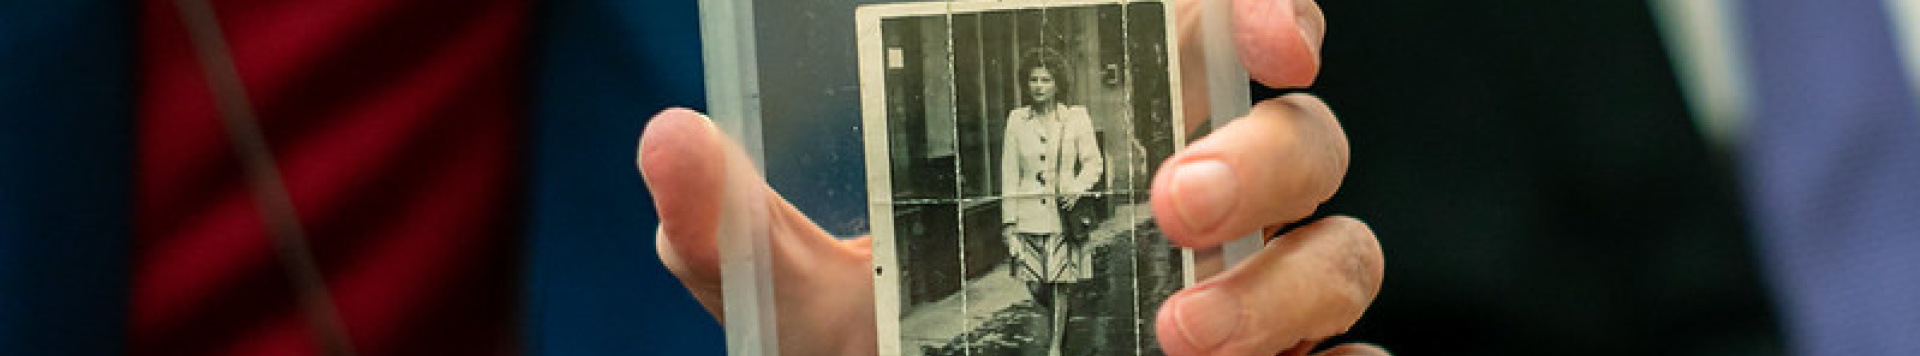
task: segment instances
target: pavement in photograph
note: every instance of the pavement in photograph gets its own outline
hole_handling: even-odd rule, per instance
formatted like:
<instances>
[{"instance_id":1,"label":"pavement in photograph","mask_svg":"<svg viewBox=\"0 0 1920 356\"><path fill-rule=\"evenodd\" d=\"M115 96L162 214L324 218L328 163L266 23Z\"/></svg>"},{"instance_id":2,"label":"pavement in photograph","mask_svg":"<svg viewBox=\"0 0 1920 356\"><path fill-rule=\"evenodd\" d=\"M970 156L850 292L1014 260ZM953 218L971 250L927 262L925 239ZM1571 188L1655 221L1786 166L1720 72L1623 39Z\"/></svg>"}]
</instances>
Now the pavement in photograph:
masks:
<instances>
[{"instance_id":1,"label":"pavement in photograph","mask_svg":"<svg viewBox=\"0 0 1920 356\"><path fill-rule=\"evenodd\" d=\"M903 356L966 354L980 355L982 350L1002 350L986 353L992 355L1007 354L1035 343L1034 325L1048 321L1041 316L1046 313L1031 301L1025 283L1010 275L1007 263L1001 263L992 270L966 283L960 292L916 308L914 312L903 317L900 324L903 336L901 351ZM1116 248L1132 251L1130 240L1117 238L1123 233L1145 221L1152 212L1143 204L1117 206L1110 219L1097 227L1089 240L1093 249ZM1074 313L1068 327L1096 327L1104 333L1132 335L1136 318L1128 317L1124 320L1092 315L1084 310ZM1101 298L1132 298L1129 284L1126 290L1090 290L1082 292ZM1095 261L1099 271L1130 269L1128 260ZM1122 286L1110 286L1082 283L1091 289L1116 289ZM1104 346L1131 348L1132 342L1127 340L1123 345L1108 343ZM1129 301L1115 299L1100 304L1124 304ZM976 352L955 352L962 348L972 349ZM1106 246L1122 242L1127 246ZM1097 339L1110 339L1105 334ZM964 337L971 330L975 335Z\"/></svg>"}]
</instances>

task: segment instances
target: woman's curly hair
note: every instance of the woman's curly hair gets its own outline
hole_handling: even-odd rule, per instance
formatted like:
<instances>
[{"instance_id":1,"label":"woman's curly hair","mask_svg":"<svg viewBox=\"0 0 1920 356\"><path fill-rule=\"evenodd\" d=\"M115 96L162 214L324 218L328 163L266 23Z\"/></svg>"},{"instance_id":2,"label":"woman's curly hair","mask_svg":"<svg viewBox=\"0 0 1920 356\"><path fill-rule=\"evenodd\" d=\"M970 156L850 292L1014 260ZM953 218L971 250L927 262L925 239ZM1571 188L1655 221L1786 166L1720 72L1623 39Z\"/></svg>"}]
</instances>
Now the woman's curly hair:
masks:
<instances>
[{"instance_id":1,"label":"woman's curly hair","mask_svg":"<svg viewBox=\"0 0 1920 356\"><path fill-rule=\"evenodd\" d=\"M1054 101L1064 103L1071 93L1074 84L1074 80L1069 61L1056 50L1046 47L1029 49L1022 55L1016 78L1021 89L1022 102L1028 105L1033 105L1031 91L1028 85L1031 71L1036 68L1044 68L1048 70L1056 83L1055 88Z\"/></svg>"}]
</instances>

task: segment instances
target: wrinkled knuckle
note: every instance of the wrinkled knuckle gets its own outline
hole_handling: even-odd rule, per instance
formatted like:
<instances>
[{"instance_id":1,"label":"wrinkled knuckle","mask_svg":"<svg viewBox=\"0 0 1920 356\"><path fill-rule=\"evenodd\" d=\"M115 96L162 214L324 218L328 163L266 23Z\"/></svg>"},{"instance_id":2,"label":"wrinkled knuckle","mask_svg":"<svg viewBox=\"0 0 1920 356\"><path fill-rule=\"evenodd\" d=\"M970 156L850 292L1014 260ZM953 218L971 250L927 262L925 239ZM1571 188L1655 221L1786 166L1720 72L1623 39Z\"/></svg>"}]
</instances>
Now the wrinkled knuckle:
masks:
<instances>
[{"instance_id":1,"label":"wrinkled knuckle","mask_svg":"<svg viewBox=\"0 0 1920 356\"><path fill-rule=\"evenodd\" d=\"M1326 219L1326 223L1333 224L1336 232L1344 238L1346 249L1344 254L1346 261L1345 271L1355 285L1365 288L1369 300L1379 288L1384 277L1384 255L1378 240L1371 228L1361 220L1347 216L1333 216Z\"/></svg>"},{"instance_id":2,"label":"wrinkled knuckle","mask_svg":"<svg viewBox=\"0 0 1920 356\"><path fill-rule=\"evenodd\" d=\"M1383 261L1369 228L1357 219L1345 216L1331 216L1317 223L1317 233L1323 238L1333 239L1337 241L1327 245L1329 249L1321 255L1325 259L1321 264L1325 275L1330 277L1327 288L1330 306L1337 306L1342 318L1355 317L1369 305L1377 294L1382 279Z\"/></svg>"},{"instance_id":3,"label":"wrinkled knuckle","mask_svg":"<svg viewBox=\"0 0 1920 356\"><path fill-rule=\"evenodd\" d=\"M1317 96L1306 93L1292 93L1274 100L1285 104L1289 110L1290 114L1300 121L1307 123L1313 133L1328 138L1326 142L1331 150L1344 160L1348 150L1348 143L1345 137L1344 130L1337 120L1337 116L1331 106Z\"/></svg>"},{"instance_id":4,"label":"wrinkled knuckle","mask_svg":"<svg viewBox=\"0 0 1920 356\"><path fill-rule=\"evenodd\" d=\"M1282 114L1291 125L1290 135L1299 145L1289 157L1301 157L1306 159L1304 170L1315 174L1314 181L1318 184L1316 192L1323 200L1330 197L1338 188L1350 164L1350 145L1342 128L1330 107L1322 100L1316 96L1304 93L1294 93L1263 102Z\"/></svg>"}]
</instances>

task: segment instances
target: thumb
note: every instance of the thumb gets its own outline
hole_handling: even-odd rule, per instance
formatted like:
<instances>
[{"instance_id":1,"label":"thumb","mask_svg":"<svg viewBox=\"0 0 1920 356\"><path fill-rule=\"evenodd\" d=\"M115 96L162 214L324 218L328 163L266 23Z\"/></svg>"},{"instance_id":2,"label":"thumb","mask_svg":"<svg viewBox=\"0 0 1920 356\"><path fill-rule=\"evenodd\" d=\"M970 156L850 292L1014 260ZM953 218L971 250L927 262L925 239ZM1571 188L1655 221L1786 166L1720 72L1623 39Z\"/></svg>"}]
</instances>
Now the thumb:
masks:
<instances>
[{"instance_id":1,"label":"thumb","mask_svg":"<svg viewBox=\"0 0 1920 356\"><path fill-rule=\"evenodd\" d=\"M654 201L661 223L656 235L656 249L662 262L716 318L722 318L721 279L718 250L715 237L720 221L722 202L727 201L728 175L755 174L746 164L729 164L729 160L744 159L704 115L685 109L669 109L655 115L643 131L639 144L636 163Z\"/></svg>"},{"instance_id":2,"label":"thumb","mask_svg":"<svg viewBox=\"0 0 1920 356\"><path fill-rule=\"evenodd\" d=\"M752 250L754 255L736 258L772 263L768 269L755 271L757 278L771 278L774 287L781 353L807 355L847 355L874 351L873 297L869 239L838 240L820 228L768 187L742 148L719 131L703 116L690 110L670 109L655 116L640 138L637 166L654 198L661 223L655 242L661 261L718 320L725 322L720 251ZM818 338L818 330L836 330L835 337Z\"/></svg>"}]
</instances>

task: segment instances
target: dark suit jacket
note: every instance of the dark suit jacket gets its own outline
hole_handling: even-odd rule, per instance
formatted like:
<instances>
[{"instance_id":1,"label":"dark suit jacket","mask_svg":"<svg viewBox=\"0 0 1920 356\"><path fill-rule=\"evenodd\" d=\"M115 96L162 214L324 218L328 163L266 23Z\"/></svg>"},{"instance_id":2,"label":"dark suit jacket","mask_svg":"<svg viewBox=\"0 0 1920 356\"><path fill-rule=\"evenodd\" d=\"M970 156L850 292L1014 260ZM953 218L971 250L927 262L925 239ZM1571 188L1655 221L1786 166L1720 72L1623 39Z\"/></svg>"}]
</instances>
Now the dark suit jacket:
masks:
<instances>
[{"instance_id":1,"label":"dark suit jacket","mask_svg":"<svg viewBox=\"0 0 1920 356\"><path fill-rule=\"evenodd\" d=\"M1369 222L1383 241L1388 260L1384 290L1352 334L1405 355L1656 355L1777 354L1779 334L1760 280L1726 154L1708 145L1690 119L1647 3L1635 1L1581 2L1510 0L1472 2L1388 0L1360 2L1322 1L1329 25L1321 77L1313 90L1333 106L1350 136L1354 159L1343 189L1324 210L1355 215Z\"/></svg>"}]
</instances>

